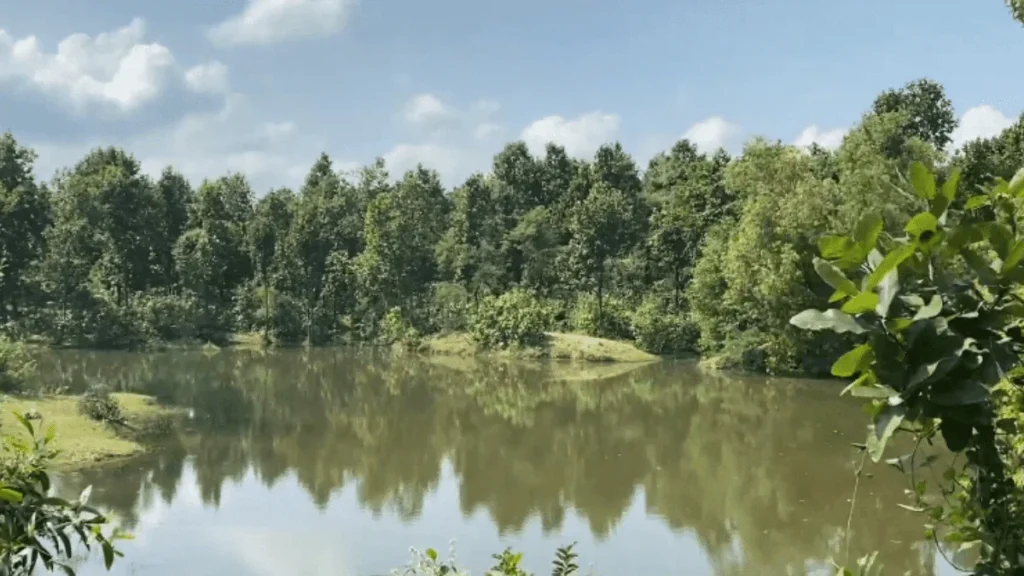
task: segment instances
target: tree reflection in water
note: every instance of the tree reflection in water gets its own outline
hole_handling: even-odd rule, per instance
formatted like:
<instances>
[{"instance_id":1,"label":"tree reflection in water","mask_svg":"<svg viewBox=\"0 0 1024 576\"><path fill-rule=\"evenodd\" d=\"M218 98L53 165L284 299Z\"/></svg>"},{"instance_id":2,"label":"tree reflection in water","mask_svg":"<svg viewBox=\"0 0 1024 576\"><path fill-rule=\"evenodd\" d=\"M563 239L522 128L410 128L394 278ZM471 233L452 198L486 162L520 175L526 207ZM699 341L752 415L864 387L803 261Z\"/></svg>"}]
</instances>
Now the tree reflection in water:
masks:
<instances>
[{"instance_id":1,"label":"tree reflection in water","mask_svg":"<svg viewBox=\"0 0 1024 576\"><path fill-rule=\"evenodd\" d=\"M418 517L428 496L438 490L446 461L455 472L462 515L485 511L501 534L518 534L531 519L538 519L545 532L559 532L569 510L584 519L599 540L622 528L625 512L639 495L647 512L675 531L691 532L717 574L803 574L842 551L853 478L851 442L863 437L863 421L855 405L840 399L834 384L709 375L688 364L668 362L629 368L618 366L579 367L391 357L370 351L292 350L266 354L227 350L213 355L188 352L149 354L57 352L40 357L39 378L80 389L97 378L116 388L143 392L194 410L194 419L152 454L135 461L66 476L62 483L72 491L93 483L95 502L113 511L130 529L154 499L172 503L189 466L204 506L218 508L225 484L254 473L267 488L292 474L321 510L344 485L355 484L360 505L376 514L392 513L407 521ZM933 574L934 553L920 541L921 519L898 508L904 480L897 472L879 468L862 484L853 521L852 553L880 550L888 573Z\"/></svg>"}]
</instances>

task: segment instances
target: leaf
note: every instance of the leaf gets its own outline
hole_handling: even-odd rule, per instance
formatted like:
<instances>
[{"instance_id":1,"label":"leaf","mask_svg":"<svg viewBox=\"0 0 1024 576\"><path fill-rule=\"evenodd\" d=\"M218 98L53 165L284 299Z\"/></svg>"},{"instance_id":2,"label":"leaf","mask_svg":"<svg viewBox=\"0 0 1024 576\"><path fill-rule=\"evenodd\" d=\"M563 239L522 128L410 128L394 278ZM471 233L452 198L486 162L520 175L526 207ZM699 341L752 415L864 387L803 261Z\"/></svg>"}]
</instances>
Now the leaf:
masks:
<instances>
[{"instance_id":1,"label":"leaf","mask_svg":"<svg viewBox=\"0 0 1024 576\"><path fill-rule=\"evenodd\" d=\"M870 344L866 343L856 347L843 355L831 366L831 374L838 377L845 378L850 377L862 371L868 367L873 359L873 351Z\"/></svg>"},{"instance_id":2,"label":"leaf","mask_svg":"<svg viewBox=\"0 0 1024 576\"><path fill-rule=\"evenodd\" d=\"M854 296L858 294L857 286L846 277L844 273L826 260L815 257L813 260L815 270L821 278L833 288L849 296Z\"/></svg>"},{"instance_id":3,"label":"leaf","mask_svg":"<svg viewBox=\"0 0 1024 576\"><path fill-rule=\"evenodd\" d=\"M866 213L860 219L854 229L854 239L859 244L862 251L866 253L875 247L878 238L883 228L883 220L880 215L873 213Z\"/></svg>"},{"instance_id":4,"label":"leaf","mask_svg":"<svg viewBox=\"0 0 1024 576\"><path fill-rule=\"evenodd\" d=\"M1000 273L1005 275L1013 270L1024 258L1024 241L1018 239L1012 246L1008 252L1003 262Z\"/></svg>"},{"instance_id":5,"label":"leaf","mask_svg":"<svg viewBox=\"0 0 1024 576\"><path fill-rule=\"evenodd\" d=\"M829 298L829 303L833 303L841 301L847 297L847 295L840 291L836 290Z\"/></svg>"},{"instance_id":6,"label":"leaf","mask_svg":"<svg viewBox=\"0 0 1024 576\"><path fill-rule=\"evenodd\" d=\"M938 220L942 221L947 210L955 197L956 191L960 177L960 169L955 169L949 176L943 184L939 192L932 201L930 205L930 211Z\"/></svg>"},{"instance_id":7,"label":"leaf","mask_svg":"<svg viewBox=\"0 0 1024 576\"><path fill-rule=\"evenodd\" d=\"M30 436L34 437L35 435L34 427L32 425L23 415L15 411L13 414L16 418L29 433Z\"/></svg>"},{"instance_id":8,"label":"leaf","mask_svg":"<svg viewBox=\"0 0 1024 576\"><path fill-rule=\"evenodd\" d=\"M832 259L837 259L842 257L851 246L853 246L853 242L849 237L838 235L822 236L817 242L820 254L823 258Z\"/></svg>"},{"instance_id":9,"label":"leaf","mask_svg":"<svg viewBox=\"0 0 1024 576\"><path fill-rule=\"evenodd\" d=\"M935 405L949 407L966 406L983 403L989 400L990 396L990 392L984 385L979 382L973 381L957 381L953 383L951 388L940 392L932 392L930 399Z\"/></svg>"},{"instance_id":10,"label":"leaf","mask_svg":"<svg viewBox=\"0 0 1024 576\"><path fill-rule=\"evenodd\" d=\"M936 184L934 176L923 163L916 161L910 165L910 177L913 190L918 197L926 200L930 200L935 197L936 191Z\"/></svg>"},{"instance_id":11,"label":"leaf","mask_svg":"<svg viewBox=\"0 0 1024 576\"><path fill-rule=\"evenodd\" d=\"M917 246L913 244L904 244L899 247L889 252L865 280L865 291L874 289L885 276L887 274L898 267L902 263L916 252Z\"/></svg>"},{"instance_id":12,"label":"leaf","mask_svg":"<svg viewBox=\"0 0 1024 576\"><path fill-rule=\"evenodd\" d=\"M1018 170L1009 183L1006 191L1011 195L1017 197L1024 195L1024 167L1023 169Z\"/></svg>"},{"instance_id":13,"label":"leaf","mask_svg":"<svg viewBox=\"0 0 1024 576\"><path fill-rule=\"evenodd\" d=\"M966 448L971 438L973 431L973 427L969 424L954 420L944 418L940 423L940 430L948 448L953 452L959 452Z\"/></svg>"},{"instance_id":14,"label":"leaf","mask_svg":"<svg viewBox=\"0 0 1024 576\"><path fill-rule=\"evenodd\" d=\"M0 500L10 503L15 504L22 502L23 496L21 492L11 488L4 487L0 489Z\"/></svg>"},{"instance_id":15,"label":"leaf","mask_svg":"<svg viewBox=\"0 0 1024 576\"><path fill-rule=\"evenodd\" d=\"M986 194L978 195L968 198L965 204L965 210L974 210L981 207L991 204L991 197Z\"/></svg>"},{"instance_id":16,"label":"leaf","mask_svg":"<svg viewBox=\"0 0 1024 576\"><path fill-rule=\"evenodd\" d=\"M113 564L114 558L114 550L111 544L106 541L102 541L102 547L105 567L109 570Z\"/></svg>"},{"instance_id":17,"label":"leaf","mask_svg":"<svg viewBox=\"0 0 1024 576\"><path fill-rule=\"evenodd\" d=\"M904 406L892 406L887 404L876 415L871 427L871 431L868 438L867 447L869 455L875 463L880 461L887 443L902 422L907 410Z\"/></svg>"},{"instance_id":18,"label":"leaf","mask_svg":"<svg viewBox=\"0 0 1024 576\"><path fill-rule=\"evenodd\" d=\"M92 489L92 485L88 485L82 492L79 497L78 501L81 506L85 506L88 502Z\"/></svg>"},{"instance_id":19,"label":"leaf","mask_svg":"<svg viewBox=\"0 0 1024 576\"><path fill-rule=\"evenodd\" d=\"M875 310L880 301L879 295L874 292L863 292L848 300L841 308L842 312L855 315L861 313Z\"/></svg>"},{"instance_id":20,"label":"leaf","mask_svg":"<svg viewBox=\"0 0 1024 576\"><path fill-rule=\"evenodd\" d=\"M884 276L878 286L879 301L875 309L876 313L883 318L887 318L890 307L893 300L898 292L900 287L898 269L895 268Z\"/></svg>"},{"instance_id":21,"label":"leaf","mask_svg":"<svg viewBox=\"0 0 1024 576\"><path fill-rule=\"evenodd\" d=\"M432 548L428 548L425 552L426 554L431 560L436 561L438 556L438 554L436 550Z\"/></svg>"},{"instance_id":22,"label":"leaf","mask_svg":"<svg viewBox=\"0 0 1024 576\"><path fill-rule=\"evenodd\" d=\"M929 212L924 212L916 215L909 221L905 227L905 231L913 237L922 241L926 241L930 238L929 234L934 234L938 227L938 221L935 215Z\"/></svg>"},{"instance_id":23,"label":"leaf","mask_svg":"<svg viewBox=\"0 0 1024 576\"><path fill-rule=\"evenodd\" d=\"M836 309L831 309L824 311L809 309L797 314L790 319L790 324L805 330L831 330L837 333L847 333L862 334L868 331L851 316Z\"/></svg>"},{"instance_id":24,"label":"leaf","mask_svg":"<svg viewBox=\"0 0 1024 576\"><path fill-rule=\"evenodd\" d=\"M941 296L935 294L928 304L919 308L913 319L913 321L932 318L936 316L941 312L943 303Z\"/></svg>"}]
</instances>

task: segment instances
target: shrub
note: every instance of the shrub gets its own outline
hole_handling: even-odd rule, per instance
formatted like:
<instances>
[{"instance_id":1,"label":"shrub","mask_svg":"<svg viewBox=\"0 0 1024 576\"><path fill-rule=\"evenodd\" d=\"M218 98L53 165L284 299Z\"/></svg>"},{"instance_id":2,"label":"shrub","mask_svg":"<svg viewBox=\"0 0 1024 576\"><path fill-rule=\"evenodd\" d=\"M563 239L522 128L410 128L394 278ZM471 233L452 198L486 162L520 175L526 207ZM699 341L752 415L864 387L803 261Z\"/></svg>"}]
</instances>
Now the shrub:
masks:
<instances>
[{"instance_id":1,"label":"shrub","mask_svg":"<svg viewBox=\"0 0 1024 576\"><path fill-rule=\"evenodd\" d=\"M453 548L447 561L438 560L439 556L436 550L430 549L423 551L412 549L413 560L402 569L391 570L392 576L469 576L470 572L457 566ZM495 564L485 574L489 576L529 576L520 565L524 556L507 548L499 554L492 554ZM579 568L576 562L578 556L574 549L575 543L558 549L552 562L551 576L571 576L578 573Z\"/></svg>"},{"instance_id":2,"label":"shrub","mask_svg":"<svg viewBox=\"0 0 1024 576\"><path fill-rule=\"evenodd\" d=\"M3 520L4 529L0 531L0 574L33 574L39 565L49 572L59 569L72 576L76 573L69 563L75 555L71 538L77 535L80 544L87 549L96 544L101 548L106 567L110 569L115 557L123 555L113 547L113 541L123 536L116 531L109 538L100 531L107 519L96 510L87 505L91 487L86 488L76 501L69 501L49 495L51 483L47 468L56 453L48 446L55 435L52 425L42 437L38 437L31 422L19 415L19 420L28 432L28 439L6 434L3 439L3 453L0 459L0 516Z\"/></svg>"},{"instance_id":3,"label":"shrub","mask_svg":"<svg viewBox=\"0 0 1024 576\"><path fill-rule=\"evenodd\" d=\"M120 406L115 398L110 395L109 387L99 384L94 384L87 389L80 399L79 403L79 407L82 413L94 420L106 422L123 422L123 415Z\"/></svg>"},{"instance_id":4,"label":"shrub","mask_svg":"<svg viewBox=\"0 0 1024 576\"><path fill-rule=\"evenodd\" d=\"M148 339L168 341L193 338L196 334L196 322L198 311L198 304L194 296L188 294L184 295L173 295L153 294L142 297L139 304L139 317L142 330Z\"/></svg>"},{"instance_id":5,"label":"shrub","mask_svg":"<svg viewBox=\"0 0 1024 576\"><path fill-rule=\"evenodd\" d=\"M638 348L656 354L668 354L695 351L699 334L697 327L686 314L672 309L664 298L653 295L645 299L632 318L632 329Z\"/></svg>"},{"instance_id":6,"label":"shrub","mask_svg":"<svg viewBox=\"0 0 1024 576\"><path fill-rule=\"evenodd\" d=\"M0 392L13 392L22 390L27 380L34 373L35 365L24 344L10 340L0 335Z\"/></svg>"},{"instance_id":7,"label":"shrub","mask_svg":"<svg viewBox=\"0 0 1024 576\"><path fill-rule=\"evenodd\" d=\"M550 324L550 308L530 293L520 289L514 289L497 297L489 296L483 299L476 308L470 321L470 331L474 339L485 348L499 348L513 346L533 346L542 344L544 340L544 331Z\"/></svg>"},{"instance_id":8,"label":"shrub","mask_svg":"<svg viewBox=\"0 0 1024 576\"><path fill-rule=\"evenodd\" d=\"M633 338L632 327L632 318L628 307L621 299L606 296L603 300L602 310L599 315L597 298L591 294L581 294L578 298L570 313L570 324L573 331L593 336L614 339L628 340Z\"/></svg>"},{"instance_id":9,"label":"shrub","mask_svg":"<svg viewBox=\"0 0 1024 576\"><path fill-rule=\"evenodd\" d=\"M402 309L398 307L393 307L385 315L382 321L380 339L384 344L403 344L411 347L416 345L420 339L420 334L403 315Z\"/></svg>"}]
</instances>

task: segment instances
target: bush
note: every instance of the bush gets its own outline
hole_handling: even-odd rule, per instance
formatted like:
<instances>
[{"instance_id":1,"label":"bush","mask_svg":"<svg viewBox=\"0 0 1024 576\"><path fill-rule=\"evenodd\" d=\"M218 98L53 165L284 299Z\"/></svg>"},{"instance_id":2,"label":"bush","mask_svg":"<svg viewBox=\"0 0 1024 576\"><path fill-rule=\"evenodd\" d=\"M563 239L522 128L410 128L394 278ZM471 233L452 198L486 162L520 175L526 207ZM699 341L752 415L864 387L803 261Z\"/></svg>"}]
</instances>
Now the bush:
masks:
<instances>
[{"instance_id":1,"label":"bush","mask_svg":"<svg viewBox=\"0 0 1024 576\"><path fill-rule=\"evenodd\" d=\"M108 538L100 530L108 520L97 511L87 505L91 487L86 488L76 501L68 501L49 495L51 483L47 468L56 453L48 446L54 437L53 427L49 428L43 437L38 437L32 423L22 417L18 418L29 434L29 439L8 434L3 437L3 453L0 457L0 516L3 520L4 529L0 533L0 574L32 574L40 564L48 573L59 569L72 576L76 573L69 563L76 555L70 538L77 535L80 543L88 550L94 543L101 548L106 566L110 569L115 557L123 555L113 547L113 541L123 536L116 532Z\"/></svg>"},{"instance_id":2,"label":"bush","mask_svg":"<svg viewBox=\"0 0 1024 576\"><path fill-rule=\"evenodd\" d=\"M597 298L592 293L579 296L570 313L570 324L573 331L593 336L612 339L629 340L633 339L632 326L632 318L628 307L622 300L612 297L605 297L603 301L603 311L599 318Z\"/></svg>"},{"instance_id":3,"label":"bush","mask_svg":"<svg viewBox=\"0 0 1024 576\"><path fill-rule=\"evenodd\" d=\"M669 354L695 351L699 334L697 327L686 314L672 309L666 299L653 295L645 299L632 318L632 329L638 348L654 354Z\"/></svg>"},{"instance_id":4,"label":"bush","mask_svg":"<svg viewBox=\"0 0 1024 576\"><path fill-rule=\"evenodd\" d=\"M436 550L430 549L423 551L412 549L413 560L402 569L392 570L392 576L469 576L470 572L459 567L456 563L454 549L450 551L448 560L441 561ZM522 553L513 552L509 547L499 554L492 554L495 563L485 574L489 576L528 576L527 572L520 566L523 558ZM551 572L552 576L571 576L579 573L579 568L576 562L578 558L574 543L558 548L551 564L552 568Z\"/></svg>"},{"instance_id":5,"label":"bush","mask_svg":"<svg viewBox=\"0 0 1024 576\"><path fill-rule=\"evenodd\" d=\"M520 289L514 289L497 297L489 296L483 299L476 308L470 320L470 332L474 339L484 348L500 348L512 346L534 346L542 344L544 340L544 332L550 324L551 311L549 307L529 293Z\"/></svg>"},{"instance_id":6,"label":"bush","mask_svg":"<svg viewBox=\"0 0 1024 576\"><path fill-rule=\"evenodd\" d=\"M144 296L139 302L139 317L142 330L148 339L155 340L169 341L194 338L196 334L196 323L198 312L198 303L193 295L170 295L155 294Z\"/></svg>"},{"instance_id":7,"label":"bush","mask_svg":"<svg viewBox=\"0 0 1024 576\"><path fill-rule=\"evenodd\" d=\"M35 364L29 355L26 346L21 343L10 340L4 336L0 336L0 392L14 392L23 390L26 381L34 374Z\"/></svg>"},{"instance_id":8,"label":"bush","mask_svg":"<svg viewBox=\"0 0 1024 576\"><path fill-rule=\"evenodd\" d=\"M471 304L469 294L462 285L451 283L438 283L433 286L430 302L430 324L437 330L444 333L461 331L466 329L468 322L468 312Z\"/></svg>"},{"instance_id":9,"label":"bush","mask_svg":"<svg viewBox=\"0 0 1024 576\"><path fill-rule=\"evenodd\" d=\"M79 400L79 407L82 413L94 420L106 422L123 422L123 414L121 408L116 399L111 396L107 386L96 384L89 387Z\"/></svg>"},{"instance_id":10,"label":"bush","mask_svg":"<svg viewBox=\"0 0 1024 576\"><path fill-rule=\"evenodd\" d=\"M411 347L415 346L420 340L420 334L403 315L402 309L398 307L393 307L385 315L382 321L380 339L384 344L402 344Z\"/></svg>"}]
</instances>

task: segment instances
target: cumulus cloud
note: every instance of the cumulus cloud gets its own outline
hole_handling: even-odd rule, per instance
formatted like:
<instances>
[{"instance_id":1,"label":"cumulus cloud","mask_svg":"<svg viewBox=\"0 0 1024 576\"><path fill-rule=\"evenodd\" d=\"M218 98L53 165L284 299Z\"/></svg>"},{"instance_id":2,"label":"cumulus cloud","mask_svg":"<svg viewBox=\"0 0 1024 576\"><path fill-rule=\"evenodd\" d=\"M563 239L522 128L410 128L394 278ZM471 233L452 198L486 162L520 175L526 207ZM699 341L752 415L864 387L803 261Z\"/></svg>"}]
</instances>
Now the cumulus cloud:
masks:
<instances>
[{"instance_id":1,"label":"cumulus cloud","mask_svg":"<svg viewBox=\"0 0 1024 576\"><path fill-rule=\"evenodd\" d=\"M739 134L739 127L718 116L713 116L693 125L684 133L683 137L691 142L702 152L713 152L719 148L727 148Z\"/></svg>"},{"instance_id":2,"label":"cumulus cloud","mask_svg":"<svg viewBox=\"0 0 1024 576\"><path fill-rule=\"evenodd\" d=\"M268 122L261 118L242 95L232 94L225 99L224 107L217 111L188 114L175 123L118 141L100 141L75 144L38 142L29 143L38 151L37 174L47 179L57 168L73 165L92 148L102 145L117 145L134 154L146 173L156 176L168 165L172 165L194 182L236 171L246 174L258 195L273 187L299 185L321 150L326 149L325 143L300 132L297 126L290 122Z\"/></svg>"},{"instance_id":3,"label":"cumulus cloud","mask_svg":"<svg viewBox=\"0 0 1024 576\"><path fill-rule=\"evenodd\" d=\"M72 34L59 42L55 53L47 52L35 35L17 39L0 29L0 81L21 81L38 90L64 98L80 110L89 105L97 103L111 105L123 111L131 111L158 96L175 64L171 51L160 43L144 43L145 22L137 18L123 28L91 37L83 33Z\"/></svg>"},{"instance_id":4,"label":"cumulus cloud","mask_svg":"<svg viewBox=\"0 0 1024 576\"><path fill-rule=\"evenodd\" d=\"M429 93L423 93L415 96L406 104L403 115L406 120L413 124L421 125L436 122L449 117L452 113L445 104L438 98L434 95Z\"/></svg>"},{"instance_id":5,"label":"cumulus cloud","mask_svg":"<svg viewBox=\"0 0 1024 576\"><path fill-rule=\"evenodd\" d=\"M195 66L189 69L185 73L185 81L190 90L197 93L213 94L226 93L228 90L227 66L215 60L208 63Z\"/></svg>"},{"instance_id":6,"label":"cumulus cloud","mask_svg":"<svg viewBox=\"0 0 1024 576\"><path fill-rule=\"evenodd\" d=\"M839 128L828 130L824 130L815 125L810 125L802 131L793 143L794 146L804 148L809 147L813 144L817 144L822 147L831 150L839 148L847 132L846 128Z\"/></svg>"},{"instance_id":7,"label":"cumulus cloud","mask_svg":"<svg viewBox=\"0 0 1024 576\"><path fill-rule=\"evenodd\" d=\"M345 25L354 0L249 0L242 12L231 17L208 30L208 38L215 44L223 46L248 45L270 45L302 38L327 36L341 29Z\"/></svg>"},{"instance_id":8,"label":"cumulus cloud","mask_svg":"<svg viewBox=\"0 0 1024 576\"><path fill-rule=\"evenodd\" d=\"M416 167L417 164L422 164L426 167L435 170L448 181L459 173L467 154L466 150L456 146L439 143L410 144L404 143L397 145L383 155L386 164L393 177L398 178L405 172Z\"/></svg>"},{"instance_id":9,"label":"cumulus cloud","mask_svg":"<svg viewBox=\"0 0 1024 576\"><path fill-rule=\"evenodd\" d=\"M990 138L998 135L1015 123L1015 119L1007 116L997 109L989 105L981 105L969 109L961 116L958 126L951 134L953 150L961 148L965 144L976 139Z\"/></svg>"},{"instance_id":10,"label":"cumulus cloud","mask_svg":"<svg viewBox=\"0 0 1024 576\"><path fill-rule=\"evenodd\" d=\"M535 155L542 153L547 144L552 142L564 147L569 155L576 157L591 157L601 145L614 140L620 127L620 120L617 115L594 111L570 120L558 115L547 116L531 123L521 132L521 138Z\"/></svg>"}]
</instances>

